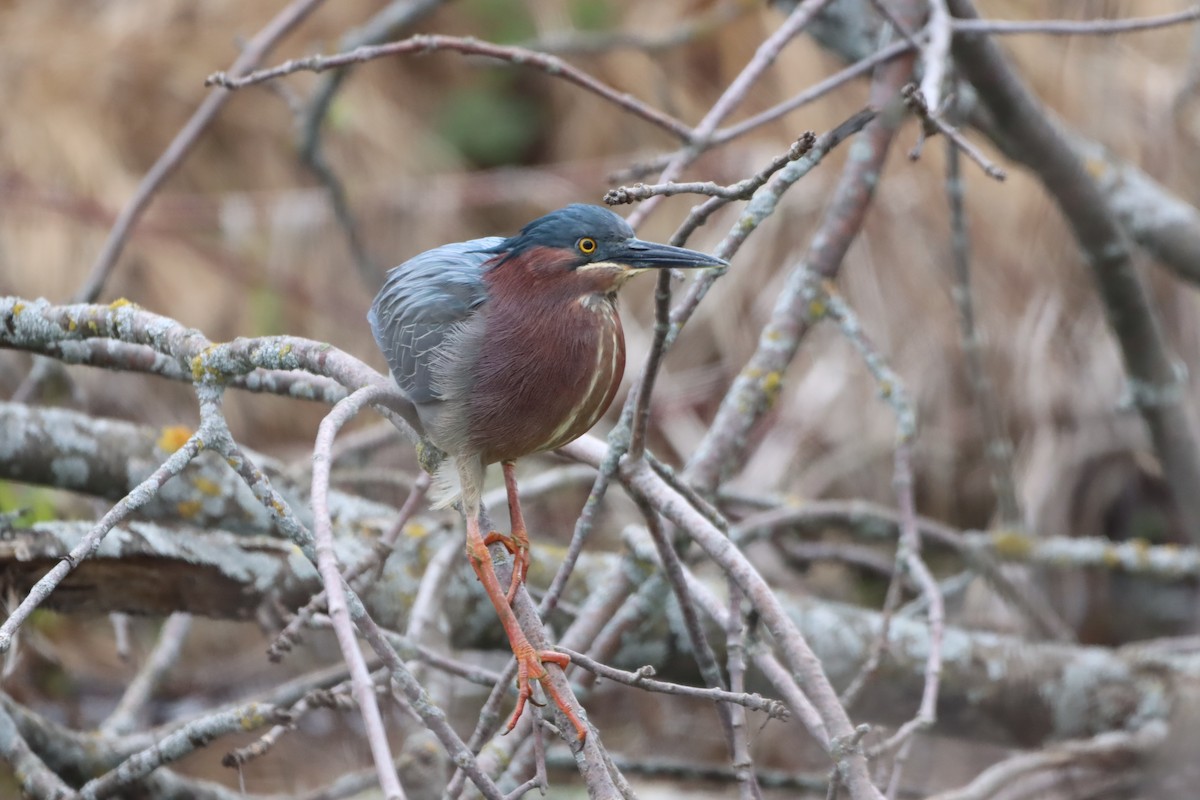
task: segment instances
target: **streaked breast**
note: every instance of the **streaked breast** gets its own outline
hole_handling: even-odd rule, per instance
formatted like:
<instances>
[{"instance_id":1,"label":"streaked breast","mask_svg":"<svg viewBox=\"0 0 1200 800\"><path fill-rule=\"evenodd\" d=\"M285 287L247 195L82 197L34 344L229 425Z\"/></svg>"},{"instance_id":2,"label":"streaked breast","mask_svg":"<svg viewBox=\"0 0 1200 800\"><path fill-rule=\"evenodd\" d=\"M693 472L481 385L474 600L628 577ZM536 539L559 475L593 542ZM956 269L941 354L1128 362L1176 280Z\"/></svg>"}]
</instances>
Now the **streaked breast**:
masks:
<instances>
[{"instance_id":1,"label":"streaked breast","mask_svg":"<svg viewBox=\"0 0 1200 800\"><path fill-rule=\"evenodd\" d=\"M622 327L611 296L591 295L538 313L526 308L523 313L508 313L505 319L490 316L476 369L476 380L470 403L470 442L488 464L556 448L582 435L598 421L613 401L624 372L625 348Z\"/></svg>"}]
</instances>

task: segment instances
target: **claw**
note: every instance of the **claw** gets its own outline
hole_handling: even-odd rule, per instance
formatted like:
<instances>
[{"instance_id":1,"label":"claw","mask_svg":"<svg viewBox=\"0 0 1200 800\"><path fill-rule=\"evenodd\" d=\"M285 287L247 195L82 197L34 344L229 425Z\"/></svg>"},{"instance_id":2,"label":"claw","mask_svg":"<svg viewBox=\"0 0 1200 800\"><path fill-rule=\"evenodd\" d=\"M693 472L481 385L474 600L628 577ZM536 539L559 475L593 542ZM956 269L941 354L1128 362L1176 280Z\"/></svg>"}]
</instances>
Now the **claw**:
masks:
<instances>
[{"instance_id":1,"label":"claw","mask_svg":"<svg viewBox=\"0 0 1200 800\"><path fill-rule=\"evenodd\" d=\"M570 662L569 656L555 651L536 651L527 644L518 655L518 695L516 707L505 729L505 733L510 732L517 724L527 702L532 705L540 707L546 706L534 699L530 678L542 683L543 690L574 726L579 741L583 741L587 734L587 729L550 680L543 664L552 663L564 669Z\"/></svg>"},{"instance_id":2,"label":"claw","mask_svg":"<svg viewBox=\"0 0 1200 800\"><path fill-rule=\"evenodd\" d=\"M538 706L537 701L533 699L532 680L540 682L547 697L559 708L572 724L580 741L587 737L587 729L568 701L569 693L559 693L543 664L552 664L565 669L570 663L570 657L563 653L547 650L539 651L534 649L524 634L496 576L489 552L473 516L469 516L467 524L468 550L471 563L494 606L508 637L518 664L518 696L516 706L506 728L506 732L512 730L518 722L527 702ZM489 534L489 539L502 542ZM514 577L519 572L514 568Z\"/></svg>"}]
</instances>

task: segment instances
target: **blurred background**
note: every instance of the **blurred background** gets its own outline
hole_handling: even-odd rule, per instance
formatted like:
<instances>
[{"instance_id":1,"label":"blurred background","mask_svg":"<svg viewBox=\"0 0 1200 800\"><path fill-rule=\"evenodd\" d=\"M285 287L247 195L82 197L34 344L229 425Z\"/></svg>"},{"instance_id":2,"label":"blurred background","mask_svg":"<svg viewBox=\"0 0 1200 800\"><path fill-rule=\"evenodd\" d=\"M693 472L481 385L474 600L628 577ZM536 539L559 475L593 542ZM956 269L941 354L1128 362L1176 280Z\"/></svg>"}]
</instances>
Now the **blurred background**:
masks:
<instances>
[{"instance_id":1,"label":"blurred background","mask_svg":"<svg viewBox=\"0 0 1200 800\"><path fill-rule=\"evenodd\" d=\"M579 89L539 72L448 53L382 59L353 68L333 98L320 134L324 159L342 183L369 264L356 264L325 187L299 157L305 141L298 110L324 77L303 73L238 92L151 203L99 300L123 298L202 330L211 340L287 333L329 342L384 369L363 317L386 269L440 243L514 231L532 218L570 202L598 202L629 167L675 150L669 135ZM0 9L0 293L67 302L83 281L123 203L207 93L203 78L232 64L240 45L278 11L278 3L7 0ZM964 162L977 311L986 364L1015 449L1017 486L1029 529L1049 534L1182 541L1160 473L1136 414L1121 410L1125 373L1072 234L1034 178L1014 167L1000 184ZM917 162L906 157L919 132L910 120L898 136L864 230L847 255L838 284L917 402L920 424L916 455L918 511L961 528L987 528L997 503L982 455L986 442L965 376L953 302L942 142L932 139ZM695 124L783 18L784 10L752 0L463 0L438 4L411 29L551 50L620 90ZM1200 202L1200 63L1195 25L1121 36L1007 37L1003 45L1032 89L1066 124L1130 162L1192 205ZM801 498L856 497L892 503L893 417L853 350L832 327L818 327L805 341L752 457L731 488ZM669 355L654 398L653 450L670 463L686 461L735 374L752 352L784 276L804 253L847 153L843 147L799 183L741 250ZM41 400L155 425L196 423L190 387L147 378L72 368ZM686 178L731 183L756 172L804 131L826 132L865 105L868 86L862 79L705 155ZM245 444L284 458L305 459L324 408L284 399L231 393L226 404L234 434ZM118 693L134 667L112 656L110 632L102 628L38 663L41 689L79 698L71 723L92 720L81 686ZM1190 367L1189 402L1195 400L1200 336L1197 293L1143 256L1141 266L1175 353ZM1006 19L1084 19L1159 14L1186 8L1184 0L980 0L982 16ZM842 68L840 57L801 36L753 90L735 120L770 107ZM387 4L374 0L329 2L283 41L267 62L334 50ZM1192 618L1120 630L1111 585L1079 590L1065 613L1084 641L1108 643L1192 629ZM179 698L267 670L261 647L221 651L232 623L212 623L188 647L218 652L173 689ZM631 376L641 368L650 334L652 280L622 294ZM686 195L666 200L638 233L665 241L696 201ZM0 351L0 396L10 396L31 368L29 357ZM737 218L732 206L692 236L689 247L711 250ZM543 513L545 536L567 536L581 495ZM846 599L862 599L840 571L808 588ZM30 490L0 482L0 509L30 502ZM281 774L251 789L284 791L291 776L279 755L268 759ZM344 745L360 763L366 751L358 741ZM650 42L610 41L619 32Z\"/></svg>"}]
</instances>

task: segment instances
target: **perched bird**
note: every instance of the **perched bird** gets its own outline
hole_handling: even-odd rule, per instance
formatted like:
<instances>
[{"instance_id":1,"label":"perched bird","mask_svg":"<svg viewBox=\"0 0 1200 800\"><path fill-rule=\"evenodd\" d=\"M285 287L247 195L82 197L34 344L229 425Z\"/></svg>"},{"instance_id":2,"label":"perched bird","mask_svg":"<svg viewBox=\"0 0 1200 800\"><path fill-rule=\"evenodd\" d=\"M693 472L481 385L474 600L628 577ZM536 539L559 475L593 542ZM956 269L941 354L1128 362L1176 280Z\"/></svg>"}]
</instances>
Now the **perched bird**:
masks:
<instances>
[{"instance_id":1,"label":"perched bird","mask_svg":"<svg viewBox=\"0 0 1200 800\"><path fill-rule=\"evenodd\" d=\"M460 498L466 523L468 556L499 615L518 661L518 703L508 726L511 731L531 694L530 679L537 679L584 739L587 729L548 681L544 662L566 667L570 658L558 652L534 650L523 633L510 606L529 568L529 539L520 509L514 474L515 459L565 445L590 429L609 407L621 382L625 359L624 336L615 304L616 292L636 273L655 268L724 266L725 261L696 251L639 240L623 218L598 206L573 204L528 223L516 236L448 244L423 253L391 270L367 317L397 384L412 405L409 422L450 457L437 476L443 505ZM487 465L502 463L510 512L511 536L480 530L481 497ZM487 545L500 541L514 556L513 578L507 591L499 584Z\"/></svg>"}]
</instances>

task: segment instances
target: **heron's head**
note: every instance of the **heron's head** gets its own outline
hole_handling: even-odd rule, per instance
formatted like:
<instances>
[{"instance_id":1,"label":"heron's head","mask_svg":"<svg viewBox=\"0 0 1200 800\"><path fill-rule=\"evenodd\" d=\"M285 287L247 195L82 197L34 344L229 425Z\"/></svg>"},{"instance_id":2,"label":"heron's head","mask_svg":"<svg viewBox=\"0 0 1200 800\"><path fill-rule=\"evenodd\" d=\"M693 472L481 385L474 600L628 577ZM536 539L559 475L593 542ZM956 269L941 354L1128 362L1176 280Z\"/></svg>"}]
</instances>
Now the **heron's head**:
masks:
<instances>
[{"instance_id":1,"label":"heron's head","mask_svg":"<svg viewBox=\"0 0 1200 800\"><path fill-rule=\"evenodd\" d=\"M727 266L727 261L693 250L639 239L625 220L606 208L583 204L572 204L530 222L521 231L488 251L496 254L486 268L498 271L511 271L514 277L524 273L532 283L577 287L580 293L615 292L632 276L651 269Z\"/></svg>"}]
</instances>

